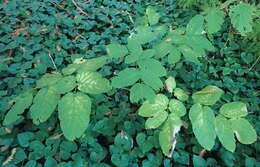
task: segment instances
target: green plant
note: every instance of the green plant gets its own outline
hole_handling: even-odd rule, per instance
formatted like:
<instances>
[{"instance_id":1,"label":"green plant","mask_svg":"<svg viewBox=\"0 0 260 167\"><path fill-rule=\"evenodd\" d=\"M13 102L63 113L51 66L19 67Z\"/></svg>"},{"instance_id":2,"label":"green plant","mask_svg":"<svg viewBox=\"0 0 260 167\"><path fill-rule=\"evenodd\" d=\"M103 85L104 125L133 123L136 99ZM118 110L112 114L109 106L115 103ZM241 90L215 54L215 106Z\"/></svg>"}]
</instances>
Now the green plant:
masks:
<instances>
[{"instance_id":1,"label":"green plant","mask_svg":"<svg viewBox=\"0 0 260 167\"><path fill-rule=\"evenodd\" d=\"M215 166L232 166L239 164L247 166L258 165L258 143L243 145L254 142L257 137L252 125L259 134L259 117L257 113L259 109L259 77L257 59L257 24L254 20L257 16L257 12L239 13L241 6L234 1L217 6L194 16L194 11L175 8L171 0L163 1L112 1L66 2L46 2L41 0L33 3L27 1L6 1L0 5L0 15L4 17L0 21L0 53L0 71L1 75L0 88L0 118L3 125L0 129L0 164L8 164L5 166L79 166L108 167L113 165L121 167L126 166L170 167L172 162L168 157L174 158L174 165ZM238 22L239 28L231 29L232 25L227 16L233 7L227 8L232 2L236 8L232 11L234 18L246 16L246 21ZM140 26L131 31L133 26L129 21L143 11L147 14L139 19ZM90 58L104 53L106 43L114 42L107 46L108 56L95 59L77 59L80 58ZM156 3L161 15L152 8L145 9L147 4L152 5ZM110 91L109 80L102 78L100 74L111 80L114 87L119 88ZM203 156L204 151L203 147L214 152ZM88 80L92 83L102 83L89 88ZM33 89L28 89L35 81L38 85ZM82 14L79 9L88 12L87 16ZM242 3L243 12L248 4ZM236 145L235 135L241 144ZM45 74L40 80L36 79L45 72ZM108 65L103 64L112 57ZM108 94L96 94L109 91ZM252 31L249 29L253 21ZM74 64L66 64L75 60ZM37 10L27 10L31 7ZM47 73L54 70L59 72ZM191 99L190 92L194 92ZM250 111L248 115L246 107ZM232 153L236 148L236 154ZM126 38L130 32L131 36Z\"/></svg>"},{"instance_id":2,"label":"green plant","mask_svg":"<svg viewBox=\"0 0 260 167\"><path fill-rule=\"evenodd\" d=\"M167 72L165 68L164 57L168 56L167 60L169 64L178 63L181 59L181 53L186 60L201 66L198 57L206 57L206 51L215 51L214 47L205 36L205 26L209 34L215 33L219 31L224 21L224 13L218 9L212 10L205 14L200 14L193 17L189 22L185 29L167 30L166 26L161 32L163 26L155 26L159 19L156 13L147 8L146 15L143 19L145 25L136 28L136 32L130 35L127 46L123 46L118 44L111 44L107 46L108 55L113 58L121 58L125 57L124 63L128 64L128 67L119 72L116 77L112 78L112 87L121 88L131 86L130 93L130 101L135 104L141 100L147 99L138 110L138 114L143 117L148 117L145 123L145 129L155 129L160 127L159 142L164 154L171 157L176 144L176 135L183 124L180 118L186 114L186 108L182 101L188 100L189 96L181 89L176 87L176 83L174 78L170 77L165 81L166 89L177 98L169 100L166 95L154 93L161 91L163 87L161 77L167 76ZM235 143L234 132L239 141L244 144L250 144L256 141L257 137L255 131L248 121L242 117L247 115L246 105L241 102L235 102L224 104L221 108L218 116L215 117L215 113L209 106L214 105L220 98L224 91L215 86L208 86L192 95L194 102L189 112L189 118L191 122L194 133L198 141L205 149L210 150L214 147L216 135L226 149L233 152L235 149ZM234 24L243 36L247 30L238 28L247 25L244 21L238 24ZM250 6L242 3L235 8L235 12L242 6ZM231 20L233 20L233 11L231 11ZM248 129L248 134L242 130ZM204 18L206 21L204 26Z\"/></svg>"},{"instance_id":3,"label":"green plant","mask_svg":"<svg viewBox=\"0 0 260 167\"><path fill-rule=\"evenodd\" d=\"M34 124L38 125L48 120L49 118L57 108L61 128L65 137L69 140L73 140L81 136L85 131L88 126L90 120L91 106L91 98L86 94L99 94L107 92L112 88L108 80L102 77L96 70L103 66L106 62L106 57L101 57L85 60L81 59L77 60L72 64L62 70L62 73L45 74L42 78L37 81L35 89L28 90L18 96L14 100L14 104L11 109L6 115L4 121L4 125L9 125L14 123L23 117L19 116L28 108L30 108L29 114Z\"/></svg>"}]
</instances>

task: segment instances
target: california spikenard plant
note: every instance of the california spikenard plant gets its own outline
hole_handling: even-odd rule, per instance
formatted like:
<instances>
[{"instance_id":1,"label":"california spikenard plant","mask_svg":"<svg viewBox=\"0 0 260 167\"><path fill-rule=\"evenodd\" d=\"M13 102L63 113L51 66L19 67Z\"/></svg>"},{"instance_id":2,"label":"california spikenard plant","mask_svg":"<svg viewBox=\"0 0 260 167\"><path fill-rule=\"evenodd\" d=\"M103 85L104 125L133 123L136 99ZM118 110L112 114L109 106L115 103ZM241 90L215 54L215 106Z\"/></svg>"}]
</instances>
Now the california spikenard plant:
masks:
<instances>
[{"instance_id":1,"label":"california spikenard plant","mask_svg":"<svg viewBox=\"0 0 260 167\"><path fill-rule=\"evenodd\" d=\"M108 56L84 60L78 60L63 69L61 73L55 73L45 74L41 79L37 81L35 89L30 89L19 95L14 100L14 104L5 117L4 125L11 125L21 120L24 109L29 109L29 118L37 125L46 121L57 110L61 128L65 137L69 140L74 140L82 136L88 126L90 120L91 106L91 98L87 94L99 94L108 92L113 88L130 88L130 93L129 97L131 103L143 103L138 110L138 115L148 118L145 123L145 129L160 129L159 140L162 150L165 155L170 157L177 142L176 135L180 130L183 124L181 117L185 116L187 111L186 102L190 96L182 89L178 87L174 77L167 75L167 66L182 61L190 62L201 66L200 58L206 57L207 53L217 51L207 38L206 34L213 34L219 31L224 21L225 13L220 9L209 10L192 18L186 27L172 30L170 25L158 25L160 15L151 8L147 8L145 16L141 19L143 24L135 28L134 32L130 35L127 41L127 45L122 45L114 43L107 46ZM228 150L233 152L235 149L235 136L242 144L250 144L256 141L256 132L247 120L244 118L247 114L247 106L242 102L233 102L227 103L221 106L218 113L209 107L216 103L221 97L224 91L215 86L209 85L200 91L193 93L192 98L194 103L189 110L189 117L193 131L199 143L207 150L211 150L214 145L216 137L218 137L223 146ZM240 3L230 9L229 13L233 26L243 35L252 30L251 25L254 8L245 3ZM126 68L117 73L110 81L96 71L106 63L106 59L120 59ZM248 10L250 14L246 14L240 11ZM164 86L168 92L164 91Z\"/></svg>"}]
</instances>

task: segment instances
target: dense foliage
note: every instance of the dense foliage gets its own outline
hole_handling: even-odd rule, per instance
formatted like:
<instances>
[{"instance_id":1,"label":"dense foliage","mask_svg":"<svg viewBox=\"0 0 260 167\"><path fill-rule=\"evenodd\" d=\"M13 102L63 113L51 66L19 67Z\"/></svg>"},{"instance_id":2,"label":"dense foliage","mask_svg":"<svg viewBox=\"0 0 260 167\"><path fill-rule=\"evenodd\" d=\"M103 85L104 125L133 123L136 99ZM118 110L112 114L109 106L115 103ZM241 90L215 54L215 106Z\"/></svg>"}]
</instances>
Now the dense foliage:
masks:
<instances>
[{"instance_id":1,"label":"dense foliage","mask_svg":"<svg viewBox=\"0 0 260 167\"><path fill-rule=\"evenodd\" d=\"M7 167L22 166L30 167L75 166L94 166L99 167L116 166L120 167L135 166L155 167L164 166L259 166L259 137L260 127L259 120L260 100L259 96L260 78L259 72L260 36L259 7L253 1L249 3L230 0L223 2L216 0L207 2L203 0L155 1L116 1L112 0L96 1L29 1L4 1L0 6L0 67L1 79L0 84L0 117L1 121L0 138L0 164Z\"/></svg>"}]
</instances>

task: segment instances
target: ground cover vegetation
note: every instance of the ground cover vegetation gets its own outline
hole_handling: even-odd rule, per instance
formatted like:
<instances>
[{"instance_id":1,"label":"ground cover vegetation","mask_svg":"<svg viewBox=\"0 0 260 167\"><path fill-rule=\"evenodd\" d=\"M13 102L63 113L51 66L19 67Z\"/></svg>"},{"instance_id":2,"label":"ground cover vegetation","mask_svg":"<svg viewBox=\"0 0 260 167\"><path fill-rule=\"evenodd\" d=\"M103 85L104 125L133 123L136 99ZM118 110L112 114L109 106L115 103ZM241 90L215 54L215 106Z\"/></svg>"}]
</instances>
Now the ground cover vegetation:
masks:
<instances>
[{"instance_id":1,"label":"ground cover vegetation","mask_svg":"<svg viewBox=\"0 0 260 167\"><path fill-rule=\"evenodd\" d=\"M260 65L260 40L259 4L255 1L241 1L233 0L223 1L187 0L143 1L133 0L123 1L109 0L87 1L51 1L47 0L35 1L5 1L0 4L0 78L0 117L1 121L0 136L0 165L7 167L23 166L28 167L57 167L83 166L105 167L114 166L122 167L135 166L153 167L188 166L259 166L259 141L260 77L259 73Z\"/></svg>"}]
</instances>

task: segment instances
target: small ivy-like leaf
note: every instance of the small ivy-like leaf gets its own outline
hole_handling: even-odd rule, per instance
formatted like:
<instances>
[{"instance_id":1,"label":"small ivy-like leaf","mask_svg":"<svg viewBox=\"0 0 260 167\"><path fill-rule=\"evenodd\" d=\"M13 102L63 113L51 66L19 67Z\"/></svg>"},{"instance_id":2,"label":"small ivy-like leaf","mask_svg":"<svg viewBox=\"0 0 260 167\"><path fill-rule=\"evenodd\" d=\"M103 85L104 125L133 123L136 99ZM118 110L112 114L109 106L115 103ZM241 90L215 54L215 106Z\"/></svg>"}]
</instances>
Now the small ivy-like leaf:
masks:
<instances>
[{"instance_id":1,"label":"small ivy-like leaf","mask_svg":"<svg viewBox=\"0 0 260 167\"><path fill-rule=\"evenodd\" d=\"M179 101L184 101L188 100L189 96L188 95L184 90L180 88L176 88L174 91L174 96L178 98L177 99L181 100Z\"/></svg>"},{"instance_id":2,"label":"small ivy-like leaf","mask_svg":"<svg viewBox=\"0 0 260 167\"><path fill-rule=\"evenodd\" d=\"M252 31L253 16L252 18L253 13L255 10L250 4L244 3L242 2L235 6L232 6L230 11L229 14L231 21L232 25L241 33L241 35L245 36L246 34L247 33Z\"/></svg>"},{"instance_id":3,"label":"small ivy-like leaf","mask_svg":"<svg viewBox=\"0 0 260 167\"><path fill-rule=\"evenodd\" d=\"M215 143L216 134L215 132L215 128L214 124L215 120L214 112L208 107L203 107L199 104L194 104L191 108L189 113L189 117L191 121L193 131L200 145L204 147L205 149L210 150L212 149Z\"/></svg>"},{"instance_id":4,"label":"small ivy-like leaf","mask_svg":"<svg viewBox=\"0 0 260 167\"><path fill-rule=\"evenodd\" d=\"M231 122L232 129L235 134L237 139L243 144L250 144L254 143L257 139L257 135L256 132L252 126L247 120L243 118L238 118L240 119L234 119L230 120Z\"/></svg>"},{"instance_id":5,"label":"small ivy-like leaf","mask_svg":"<svg viewBox=\"0 0 260 167\"><path fill-rule=\"evenodd\" d=\"M173 93L173 91L176 87L176 83L175 78L170 76L170 77L167 78L165 82L166 90L167 88L168 92Z\"/></svg>"},{"instance_id":6,"label":"small ivy-like leaf","mask_svg":"<svg viewBox=\"0 0 260 167\"><path fill-rule=\"evenodd\" d=\"M229 121L224 117L220 115L218 115L215 120L215 127L216 133L222 145L228 150L232 152L234 152L236 147L234 134L233 133L231 125L231 122Z\"/></svg>"},{"instance_id":7,"label":"small ivy-like leaf","mask_svg":"<svg viewBox=\"0 0 260 167\"><path fill-rule=\"evenodd\" d=\"M222 106L220 109L220 113L224 115L225 117L230 118L237 118L244 117L248 114L246 104L242 102L229 102L231 103L227 103L223 105Z\"/></svg>"},{"instance_id":8,"label":"small ivy-like leaf","mask_svg":"<svg viewBox=\"0 0 260 167\"><path fill-rule=\"evenodd\" d=\"M168 113L165 111L160 111L162 112L157 112L153 117L146 120L145 124L145 128L148 129L153 129L157 128L167 119Z\"/></svg>"},{"instance_id":9,"label":"small ivy-like leaf","mask_svg":"<svg viewBox=\"0 0 260 167\"><path fill-rule=\"evenodd\" d=\"M221 28L221 26L224 22L224 18L225 14L224 12L216 8L212 9L210 9L207 13L206 17L205 15L205 19L207 23L208 24L206 24L208 32L211 34L218 32Z\"/></svg>"},{"instance_id":10,"label":"small ivy-like leaf","mask_svg":"<svg viewBox=\"0 0 260 167\"><path fill-rule=\"evenodd\" d=\"M69 93L62 97L62 98L59 102L58 108L59 114L60 125L64 135L68 140L73 140L80 137L85 131L87 128L89 123L89 119L91 111L91 102L90 98L86 95L82 93L75 93L77 94L71 93Z\"/></svg>"},{"instance_id":11,"label":"small ivy-like leaf","mask_svg":"<svg viewBox=\"0 0 260 167\"><path fill-rule=\"evenodd\" d=\"M50 88L42 88L36 95L33 101L33 105L31 106L30 111L31 118L33 119L33 123L37 125L41 123L46 121L51 115L55 110L56 106L58 103L60 97L55 90L56 89Z\"/></svg>"},{"instance_id":12,"label":"small ivy-like leaf","mask_svg":"<svg viewBox=\"0 0 260 167\"><path fill-rule=\"evenodd\" d=\"M159 20L160 16L155 10L149 7L149 8L146 9L146 13L148 20L149 24L152 25L157 24Z\"/></svg>"},{"instance_id":13,"label":"small ivy-like leaf","mask_svg":"<svg viewBox=\"0 0 260 167\"><path fill-rule=\"evenodd\" d=\"M155 96L155 91L154 93L153 89L148 86L144 84L142 84L136 83L132 88L131 86L130 93L130 100L132 103L136 103L141 100L145 99L146 100L152 101L153 100Z\"/></svg>"},{"instance_id":14,"label":"small ivy-like leaf","mask_svg":"<svg viewBox=\"0 0 260 167\"><path fill-rule=\"evenodd\" d=\"M198 14L199 15L194 16L189 22L186 28L186 30L187 34L198 35L200 35L204 33L203 25L204 21L204 17L202 15Z\"/></svg>"},{"instance_id":15,"label":"small ivy-like leaf","mask_svg":"<svg viewBox=\"0 0 260 167\"><path fill-rule=\"evenodd\" d=\"M42 79L37 80L36 85L37 88L42 88L53 85L54 84L58 82L62 77L62 75L60 74L49 74L49 73L44 75L40 78Z\"/></svg>"},{"instance_id":16,"label":"small ivy-like leaf","mask_svg":"<svg viewBox=\"0 0 260 167\"><path fill-rule=\"evenodd\" d=\"M219 100L223 93L223 91L219 88L218 87L209 85L210 86L208 86L204 88L200 91L197 92L192 95L192 98L196 104L197 103L204 105L212 105L214 104Z\"/></svg>"},{"instance_id":17,"label":"small ivy-like leaf","mask_svg":"<svg viewBox=\"0 0 260 167\"><path fill-rule=\"evenodd\" d=\"M129 86L135 84L140 78L140 73L138 69L132 68L127 68L119 72L117 76L112 78L112 86L116 88L121 88Z\"/></svg>"},{"instance_id":18,"label":"small ivy-like leaf","mask_svg":"<svg viewBox=\"0 0 260 167\"><path fill-rule=\"evenodd\" d=\"M153 103L148 102L150 101L145 101L141 107L139 108L138 113L140 116L145 117L151 117L155 115L156 115L156 113L165 111L167 108L169 100L168 99L165 95L161 94L157 94L155 98Z\"/></svg>"},{"instance_id":19,"label":"small ivy-like leaf","mask_svg":"<svg viewBox=\"0 0 260 167\"><path fill-rule=\"evenodd\" d=\"M11 110L9 110L5 117L4 121L3 122L4 125L9 125L13 123L23 117L19 114L23 114L24 110L28 108L31 104L33 100L33 90L29 90L21 94L14 99L15 104L12 106Z\"/></svg>"},{"instance_id":20,"label":"small ivy-like leaf","mask_svg":"<svg viewBox=\"0 0 260 167\"><path fill-rule=\"evenodd\" d=\"M171 101L170 99L169 106L169 110L177 116L178 116L180 117L185 115L186 113L186 108L182 102L178 100L174 99L172 99Z\"/></svg>"},{"instance_id":21,"label":"small ivy-like leaf","mask_svg":"<svg viewBox=\"0 0 260 167\"><path fill-rule=\"evenodd\" d=\"M107 51L108 55L114 58L118 58L123 57L128 53L128 51L126 47L119 44L109 44L107 47Z\"/></svg>"},{"instance_id":22,"label":"small ivy-like leaf","mask_svg":"<svg viewBox=\"0 0 260 167\"><path fill-rule=\"evenodd\" d=\"M106 79L102 77L102 75L97 72L83 72L78 74L77 74L76 78L78 83L78 89L83 92L92 94L96 94L105 93L111 90L112 88L110 84L109 80Z\"/></svg>"}]
</instances>

